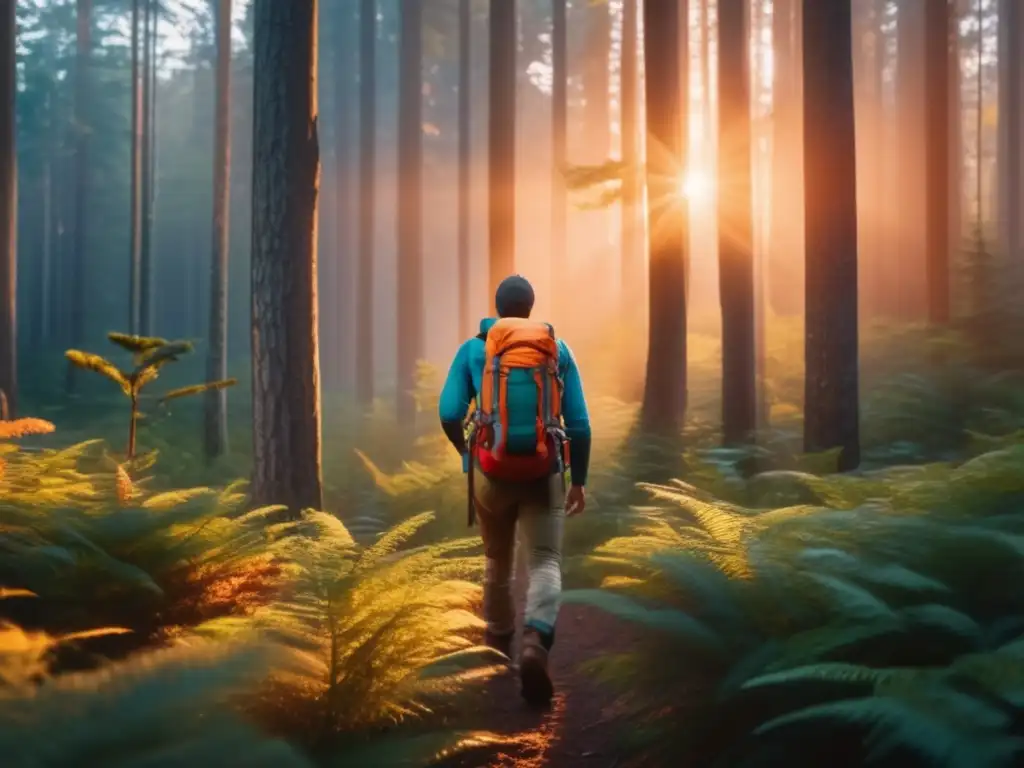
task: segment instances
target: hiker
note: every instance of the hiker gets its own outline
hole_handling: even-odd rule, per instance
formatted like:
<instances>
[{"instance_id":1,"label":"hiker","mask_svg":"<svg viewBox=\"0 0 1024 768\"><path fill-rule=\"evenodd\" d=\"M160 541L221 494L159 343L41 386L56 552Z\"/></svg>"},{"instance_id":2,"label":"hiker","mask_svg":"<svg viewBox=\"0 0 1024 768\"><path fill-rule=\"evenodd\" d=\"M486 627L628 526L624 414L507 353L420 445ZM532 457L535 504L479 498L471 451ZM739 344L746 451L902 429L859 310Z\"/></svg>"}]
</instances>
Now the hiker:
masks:
<instances>
[{"instance_id":1,"label":"hiker","mask_svg":"<svg viewBox=\"0 0 1024 768\"><path fill-rule=\"evenodd\" d=\"M450 368L440 399L440 418L445 434L462 456L469 487L469 524L478 519L486 557L484 592L485 643L510 657L515 627L512 578L517 520L529 555L529 582L519 663L522 696L531 704L546 704L554 693L547 666L561 594L561 562L564 518L584 511L591 438L588 412L577 365L567 343L555 337L553 326L530 319L535 291L526 279L516 274L502 281L495 294L497 317L482 319L479 334L461 345ZM476 399L476 409L469 419L469 437L465 430L470 402ZM566 488L565 471L571 467L571 485Z\"/></svg>"}]
</instances>

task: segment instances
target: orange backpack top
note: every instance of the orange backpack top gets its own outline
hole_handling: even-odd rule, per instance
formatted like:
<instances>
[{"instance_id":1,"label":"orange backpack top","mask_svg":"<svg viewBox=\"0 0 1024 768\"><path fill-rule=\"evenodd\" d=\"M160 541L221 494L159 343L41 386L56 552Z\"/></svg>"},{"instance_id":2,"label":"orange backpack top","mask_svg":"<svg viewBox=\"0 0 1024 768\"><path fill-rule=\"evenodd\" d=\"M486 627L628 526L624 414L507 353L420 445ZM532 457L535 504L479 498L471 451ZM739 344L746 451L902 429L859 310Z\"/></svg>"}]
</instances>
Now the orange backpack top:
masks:
<instances>
[{"instance_id":1,"label":"orange backpack top","mask_svg":"<svg viewBox=\"0 0 1024 768\"><path fill-rule=\"evenodd\" d=\"M473 455L486 475L505 480L527 480L538 479L564 467L567 441L561 422L561 397L562 383L559 376L559 349L552 326L546 323L517 318L502 318L491 327L485 338L485 361L472 438Z\"/></svg>"}]
</instances>

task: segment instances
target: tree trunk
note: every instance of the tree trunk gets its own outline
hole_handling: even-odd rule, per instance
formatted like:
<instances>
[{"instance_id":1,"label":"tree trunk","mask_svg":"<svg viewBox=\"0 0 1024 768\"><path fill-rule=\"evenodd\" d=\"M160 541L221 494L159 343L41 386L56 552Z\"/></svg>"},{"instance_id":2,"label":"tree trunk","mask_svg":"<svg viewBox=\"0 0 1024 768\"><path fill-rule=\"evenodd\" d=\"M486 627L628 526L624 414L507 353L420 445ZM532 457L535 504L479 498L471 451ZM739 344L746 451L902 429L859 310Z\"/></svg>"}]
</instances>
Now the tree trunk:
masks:
<instances>
[{"instance_id":1,"label":"tree trunk","mask_svg":"<svg viewBox=\"0 0 1024 768\"><path fill-rule=\"evenodd\" d=\"M925 70L925 133L926 213L925 217L927 294L928 298L928 321L934 325L944 325L950 321L950 186L951 182L950 161L950 45L955 46L953 8L950 0L929 0L924 8Z\"/></svg>"},{"instance_id":2,"label":"tree trunk","mask_svg":"<svg viewBox=\"0 0 1024 768\"><path fill-rule=\"evenodd\" d=\"M210 285L209 345L207 364L207 379L211 382L227 378L229 225L230 219L231 120L232 0L218 0L216 8L216 81L214 137L212 235ZM228 451L227 406L227 388L209 390L205 395L205 454L212 459Z\"/></svg>"},{"instance_id":3,"label":"tree trunk","mask_svg":"<svg viewBox=\"0 0 1024 768\"><path fill-rule=\"evenodd\" d=\"M143 104L140 80L140 0L133 0L131 20L131 117L132 123L131 146L130 217L130 245L129 332L133 334L139 334L141 322L141 253L142 211L141 204L143 119L142 114Z\"/></svg>"},{"instance_id":4,"label":"tree trunk","mask_svg":"<svg viewBox=\"0 0 1024 768\"><path fill-rule=\"evenodd\" d=\"M738 445L752 440L756 425L756 380L754 318L753 203L752 199L749 38L746 20L746 0L718 0L719 55L718 59L718 166L723 182L718 184L718 242L720 295L722 318L722 388L723 440L726 445Z\"/></svg>"},{"instance_id":5,"label":"tree trunk","mask_svg":"<svg viewBox=\"0 0 1024 768\"><path fill-rule=\"evenodd\" d=\"M552 0L552 30L551 35L552 73L551 142L552 149L551 232L550 274L552 298L566 288L569 243L568 232L568 197L565 178L568 160L567 150L568 144L568 12L566 0Z\"/></svg>"},{"instance_id":6,"label":"tree trunk","mask_svg":"<svg viewBox=\"0 0 1024 768\"><path fill-rule=\"evenodd\" d=\"M48 119L46 142L46 156L43 161L40 202L41 206L41 278L39 287L40 323L40 341L47 349L52 339L52 282L54 247L54 207L53 156L56 151L56 143L54 139L55 103L54 84L50 82L46 104Z\"/></svg>"},{"instance_id":7,"label":"tree trunk","mask_svg":"<svg viewBox=\"0 0 1024 768\"><path fill-rule=\"evenodd\" d=\"M488 305L492 306L497 287L501 280L513 273L515 266L515 149L516 99L517 0L490 0L489 122L489 288Z\"/></svg>"},{"instance_id":8,"label":"tree trunk","mask_svg":"<svg viewBox=\"0 0 1024 768\"><path fill-rule=\"evenodd\" d=\"M365 408L373 403L375 386L373 337L374 279L376 143L376 68L377 0L362 0L360 8L360 159L359 182L359 214L356 341L356 390L358 403Z\"/></svg>"},{"instance_id":9,"label":"tree trunk","mask_svg":"<svg viewBox=\"0 0 1024 768\"><path fill-rule=\"evenodd\" d=\"M316 112L316 44L317 0L254 0L252 324L254 462L252 496L254 505L284 504L294 514L305 508L322 509L319 371L317 325L316 215L319 172L319 154Z\"/></svg>"},{"instance_id":10,"label":"tree trunk","mask_svg":"<svg viewBox=\"0 0 1024 768\"><path fill-rule=\"evenodd\" d=\"M75 142L74 232L70 287L70 345L78 349L83 345L85 334L85 269L89 236L89 221L87 208L90 185L90 166L91 122L89 113L92 47L92 0L76 0L76 44L74 110ZM76 366L69 364L66 369L66 389L69 394L76 393L78 377Z\"/></svg>"},{"instance_id":11,"label":"tree trunk","mask_svg":"<svg viewBox=\"0 0 1024 768\"><path fill-rule=\"evenodd\" d=\"M139 332L143 335L151 335L153 331L151 325L151 272L152 232L150 226L150 219L152 175L152 112L150 108L153 82L151 75L154 68L152 37L152 18L155 13L154 0L141 0L144 4L142 45L143 49L142 56L142 147L140 157L142 165L141 178L141 224L139 280L140 284L139 301Z\"/></svg>"},{"instance_id":12,"label":"tree trunk","mask_svg":"<svg viewBox=\"0 0 1024 768\"><path fill-rule=\"evenodd\" d=\"M1024 65L1024 10L1018 0L1000 0L998 8L998 51L999 81L997 173L999 206L998 212L1000 248L1012 264L1020 261L1024 226L1024 191L1022 187L1022 164L1021 141L1024 137L1021 106L1024 99L1022 69Z\"/></svg>"},{"instance_id":13,"label":"tree trunk","mask_svg":"<svg viewBox=\"0 0 1024 768\"><path fill-rule=\"evenodd\" d=\"M419 2L402 5L399 57L398 174L397 237L398 253L397 276L397 373L396 412L401 423L414 423L416 415L416 366L423 353L424 332L422 254L422 30L422 6Z\"/></svg>"},{"instance_id":14,"label":"tree trunk","mask_svg":"<svg viewBox=\"0 0 1024 768\"><path fill-rule=\"evenodd\" d=\"M638 99L638 58L637 53L638 17L637 0L624 0L622 14L622 37L620 55L621 160L626 172L623 180L621 210L621 267L620 312L623 320L635 328L641 320L640 310L643 302L643 273L645 267L639 245L640 241L641 224L639 216L642 191L639 164L639 144L637 131Z\"/></svg>"},{"instance_id":15,"label":"tree trunk","mask_svg":"<svg viewBox=\"0 0 1024 768\"><path fill-rule=\"evenodd\" d=\"M859 427L856 179L851 13L850 2L803 1L803 63L805 231L806 255L805 390L804 447L808 453L840 447L839 470L850 470L859 464Z\"/></svg>"},{"instance_id":16,"label":"tree trunk","mask_svg":"<svg viewBox=\"0 0 1024 768\"><path fill-rule=\"evenodd\" d=\"M650 234L649 253L649 326L646 374L642 411L642 426L649 431L678 434L684 423L687 395L687 340L685 268L688 223L685 202L678 197L678 173L686 154L682 126L688 124L685 105L681 99L680 78L686 79L689 63L680 61L679 53L681 12L679 0L645 0L643 10L646 107L647 111L647 227Z\"/></svg>"},{"instance_id":17,"label":"tree trunk","mask_svg":"<svg viewBox=\"0 0 1024 768\"><path fill-rule=\"evenodd\" d=\"M458 336L460 341L472 335L472 323L470 315L470 246L471 228L470 197L472 189L471 176L472 147L471 118L472 53L471 44L472 0L459 0L458 120L458 189L457 254L458 286Z\"/></svg>"},{"instance_id":18,"label":"tree trunk","mask_svg":"<svg viewBox=\"0 0 1024 768\"><path fill-rule=\"evenodd\" d=\"M2 254L0 265L0 301L4 302L0 320L0 389L6 396L9 418L16 417L18 396L17 379L17 319L16 306L17 284L17 168L15 112L16 96L16 0L4 0L0 5L0 66L4 70L0 79L0 103L3 107L4 116L0 123L0 247Z\"/></svg>"},{"instance_id":19,"label":"tree trunk","mask_svg":"<svg viewBox=\"0 0 1024 768\"><path fill-rule=\"evenodd\" d=\"M770 260L766 271L769 307L780 316L795 316L801 314L803 290L801 260L804 255L803 231L805 212L800 202L802 198L802 141L800 63L800 0L773 0L773 44L774 64L771 177L772 198ZM788 206L782 201L796 201Z\"/></svg>"},{"instance_id":20,"label":"tree trunk","mask_svg":"<svg viewBox=\"0 0 1024 768\"><path fill-rule=\"evenodd\" d=\"M897 106L896 111L898 138L897 228L897 280L900 299L899 316L906 320L921 320L926 312L923 286L925 271L925 233L923 223L925 219L925 154L923 137L927 129L924 122L925 104L924 49L925 45L924 8L936 0L899 0L897 22Z\"/></svg>"},{"instance_id":21,"label":"tree trunk","mask_svg":"<svg viewBox=\"0 0 1024 768\"><path fill-rule=\"evenodd\" d=\"M349 238L353 220L351 170L354 153L352 143L353 135L351 117L354 111L351 88L358 63L355 47L355 8L352 3L343 3L333 10L338 24L333 48L334 112L333 203L331 207L334 231L332 260L335 268L332 283L334 287L332 294L324 304L329 310L326 327L331 328L336 347L332 356L332 382L347 394L352 391L352 372L357 330L354 321L353 305L355 274L355 251Z\"/></svg>"}]
</instances>

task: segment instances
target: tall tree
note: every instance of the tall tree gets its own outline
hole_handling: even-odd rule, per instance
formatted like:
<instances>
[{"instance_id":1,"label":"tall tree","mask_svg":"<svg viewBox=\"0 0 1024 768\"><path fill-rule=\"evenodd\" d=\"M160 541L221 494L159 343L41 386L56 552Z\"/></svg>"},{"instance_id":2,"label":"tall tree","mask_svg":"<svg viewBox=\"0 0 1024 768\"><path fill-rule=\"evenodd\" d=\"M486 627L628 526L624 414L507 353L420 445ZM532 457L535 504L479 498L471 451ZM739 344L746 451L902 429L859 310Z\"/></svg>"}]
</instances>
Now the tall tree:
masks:
<instances>
[{"instance_id":1,"label":"tall tree","mask_svg":"<svg viewBox=\"0 0 1024 768\"><path fill-rule=\"evenodd\" d=\"M130 248L129 329L132 334L138 334L140 330L141 304L141 263L142 209L141 205L143 121L142 116L143 105L140 78L140 27L141 17L140 0L132 0L131 25L131 119L132 123L131 142L130 229Z\"/></svg>"},{"instance_id":2,"label":"tall tree","mask_svg":"<svg viewBox=\"0 0 1024 768\"><path fill-rule=\"evenodd\" d=\"M399 419L405 422L414 421L416 412L415 390L417 361L422 357L423 347L422 184L422 60L423 12L421 3L407 3L402 6L400 22L399 73L397 242L398 246L397 305L398 320L397 359L398 384L396 409Z\"/></svg>"},{"instance_id":3,"label":"tall tree","mask_svg":"<svg viewBox=\"0 0 1024 768\"><path fill-rule=\"evenodd\" d=\"M925 145L926 201L925 220L928 321L933 324L946 324L950 318L950 285L951 229L949 225L950 211L951 169L950 142L951 138L950 89L950 47L956 45L954 17L955 10L951 0L932 0L924 5L925 71Z\"/></svg>"},{"instance_id":4,"label":"tall tree","mask_svg":"<svg viewBox=\"0 0 1024 768\"><path fill-rule=\"evenodd\" d=\"M516 98L517 0L490 0L489 124L489 304L492 302L498 283L513 271L515 266L515 148Z\"/></svg>"},{"instance_id":5,"label":"tall tree","mask_svg":"<svg viewBox=\"0 0 1024 768\"><path fill-rule=\"evenodd\" d=\"M687 398L687 334L685 270L688 222L685 203L677 196L686 151L682 126L687 124L686 107L681 98L680 78L686 79L688 68L679 55L680 23L688 17L679 0L645 0L643 12L645 79L645 99L647 107L647 224L649 235L649 325L646 375L642 409L642 426L648 430L677 434L683 425Z\"/></svg>"},{"instance_id":6,"label":"tall tree","mask_svg":"<svg viewBox=\"0 0 1024 768\"><path fill-rule=\"evenodd\" d=\"M925 150L922 136L928 131L924 122L925 108L925 52L924 11L934 0L898 0L897 28L896 111L898 161L896 207L897 211L896 230L898 247L897 274L900 296L899 315L906 319L923 319L925 305L922 277L925 273Z\"/></svg>"},{"instance_id":7,"label":"tall tree","mask_svg":"<svg viewBox=\"0 0 1024 768\"><path fill-rule=\"evenodd\" d=\"M722 386L723 440L728 446L750 441L756 426L756 395L753 230L751 148L749 35L745 16L747 0L718 0L719 53L718 58L718 217L718 240L720 295L722 318Z\"/></svg>"},{"instance_id":8,"label":"tall tree","mask_svg":"<svg viewBox=\"0 0 1024 768\"><path fill-rule=\"evenodd\" d=\"M75 166L74 206L74 234L70 284L71 300L69 343L79 349L83 344L85 333L85 267L89 236L88 198L90 186L90 149L91 141L90 118L92 39L92 0L76 0L76 49L74 86ZM77 384L76 366L67 365L66 388L69 394L75 392Z\"/></svg>"},{"instance_id":9,"label":"tall tree","mask_svg":"<svg viewBox=\"0 0 1024 768\"><path fill-rule=\"evenodd\" d=\"M231 119L232 0L216 0L216 55L213 184L212 238L210 284L209 345L207 363L207 377L210 382L227 379L229 219L230 207ZM226 452L228 447L227 414L227 389L215 388L206 392L205 413L205 452L208 457L216 457Z\"/></svg>"},{"instance_id":10,"label":"tall tree","mask_svg":"<svg viewBox=\"0 0 1024 768\"><path fill-rule=\"evenodd\" d=\"M356 336L356 391L358 403L365 407L373 403L374 393L373 314L376 171L376 70L377 0L362 0L360 8L360 142L358 246Z\"/></svg>"},{"instance_id":11,"label":"tall tree","mask_svg":"<svg viewBox=\"0 0 1024 768\"><path fill-rule=\"evenodd\" d=\"M0 121L0 250L0 298L3 310L0 316L0 389L5 395L9 416L17 413L17 318L16 305L17 283L17 168L15 111L16 99L16 0L3 0L0 6L0 101L4 113Z\"/></svg>"},{"instance_id":12,"label":"tall tree","mask_svg":"<svg viewBox=\"0 0 1024 768\"><path fill-rule=\"evenodd\" d=\"M322 508L320 406L317 313L316 215L320 164L318 140L316 90L317 73L316 48L317 0L254 0L253 105L252 341L254 458L252 497L254 505L285 504L294 515L303 508Z\"/></svg>"},{"instance_id":13,"label":"tall tree","mask_svg":"<svg viewBox=\"0 0 1024 768\"><path fill-rule=\"evenodd\" d=\"M848 470L859 465L859 425L856 179L851 10L850 3L803 0L803 72L804 180L806 272L805 303L805 391L804 446L809 453L840 447L839 470Z\"/></svg>"},{"instance_id":14,"label":"tall tree","mask_svg":"<svg viewBox=\"0 0 1024 768\"><path fill-rule=\"evenodd\" d=\"M1020 147L1024 134L1024 120L1022 114L1024 99L1024 9L1017 0L1000 0L998 7L998 62L999 70L998 109L998 162L997 166L999 239L1002 251L1014 262L1021 259L1024 246L1024 190L1022 184L1024 155Z\"/></svg>"},{"instance_id":15,"label":"tall tree","mask_svg":"<svg viewBox=\"0 0 1024 768\"><path fill-rule=\"evenodd\" d=\"M622 288L620 313L631 323L639 321L638 310L642 305L643 291L643 260L639 245L640 220L639 216L642 191L638 160L639 148L637 119L639 107L638 96L638 17L637 0L625 0L622 9L622 37L620 55L621 160L626 171L623 179L621 212L622 218L620 235Z\"/></svg>"},{"instance_id":16,"label":"tall tree","mask_svg":"<svg viewBox=\"0 0 1024 768\"><path fill-rule=\"evenodd\" d=\"M552 97L551 120L552 173L551 232L550 272L552 292L562 290L566 280L566 268L568 256L568 198L564 173L567 167L568 95L568 29L566 0L552 0L552 23L551 40L552 62Z\"/></svg>"},{"instance_id":17,"label":"tall tree","mask_svg":"<svg viewBox=\"0 0 1024 768\"><path fill-rule=\"evenodd\" d=\"M142 46L142 146L140 158L142 164L141 179L141 223L139 279L140 283L139 302L139 332L146 336L152 334L152 289L151 276L152 238L151 215L152 199L151 195L153 166L152 162L153 146L153 115L151 104L153 98L154 44L152 29L156 0L142 0L144 4Z\"/></svg>"},{"instance_id":18,"label":"tall tree","mask_svg":"<svg viewBox=\"0 0 1024 768\"><path fill-rule=\"evenodd\" d=\"M472 51L471 46L472 0L459 0L458 23L459 54L458 69L458 199L457 228L458 302L458 334L460 339L471 335L472 329L470 314L470 241L471 229L470 210L472 143L471 123Z\"/></svg>"},{"instance_id":19,"label":"tall tree","mask_svg":"<svg viewBox=\"0 0 1024 768\"><path fill-rule=\"evenodd\" d=\"M772 91L773 109L772 128L770 256L769 267L766 271L769 305L776 314L787 316L799 315L803 272L800 266L804 251L803 232L804 208L799 202L802 198L801 171L802 160L801 143L802 139L800 57L800 0L773 0L773 82ZM784 200L796 200L796 204L784 205Z\"/></svg>"}]
</instances>

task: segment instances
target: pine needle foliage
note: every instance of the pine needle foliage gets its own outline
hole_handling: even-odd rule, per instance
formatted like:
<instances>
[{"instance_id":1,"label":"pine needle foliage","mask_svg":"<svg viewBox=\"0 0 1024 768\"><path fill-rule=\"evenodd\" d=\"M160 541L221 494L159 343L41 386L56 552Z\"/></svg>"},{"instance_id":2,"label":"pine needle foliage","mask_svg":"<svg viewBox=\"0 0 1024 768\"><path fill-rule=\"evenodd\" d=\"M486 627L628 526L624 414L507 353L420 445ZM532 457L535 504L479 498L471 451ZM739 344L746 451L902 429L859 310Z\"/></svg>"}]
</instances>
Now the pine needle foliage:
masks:
<instances>
[{"instance_id":1,"label":"pine needle foliage","mask_svg":"<svg viewBox=\"0 0 1024 768\"><path fill-rule=\"evenodd\" d=\"M144 388L157 379L161 367L169 363L177 362L182 356L193 351L192 343L185 341L169 341L156 337L143 337L113 332L108 335L108 339L117 346L131 353L133 367L129 370L122 370L113 362L99 355L78 350L68 350L65 355L71 365L94 372L117 384L130 403L130 417L126 456L130 460L136 456L137 424L141 416L140 403ZM224 389L237 383L236 379L225 379L176 389L164 394L160 400L161 405L174 399L201 394L212 389Z\"/></svg>"}]
</instances>

